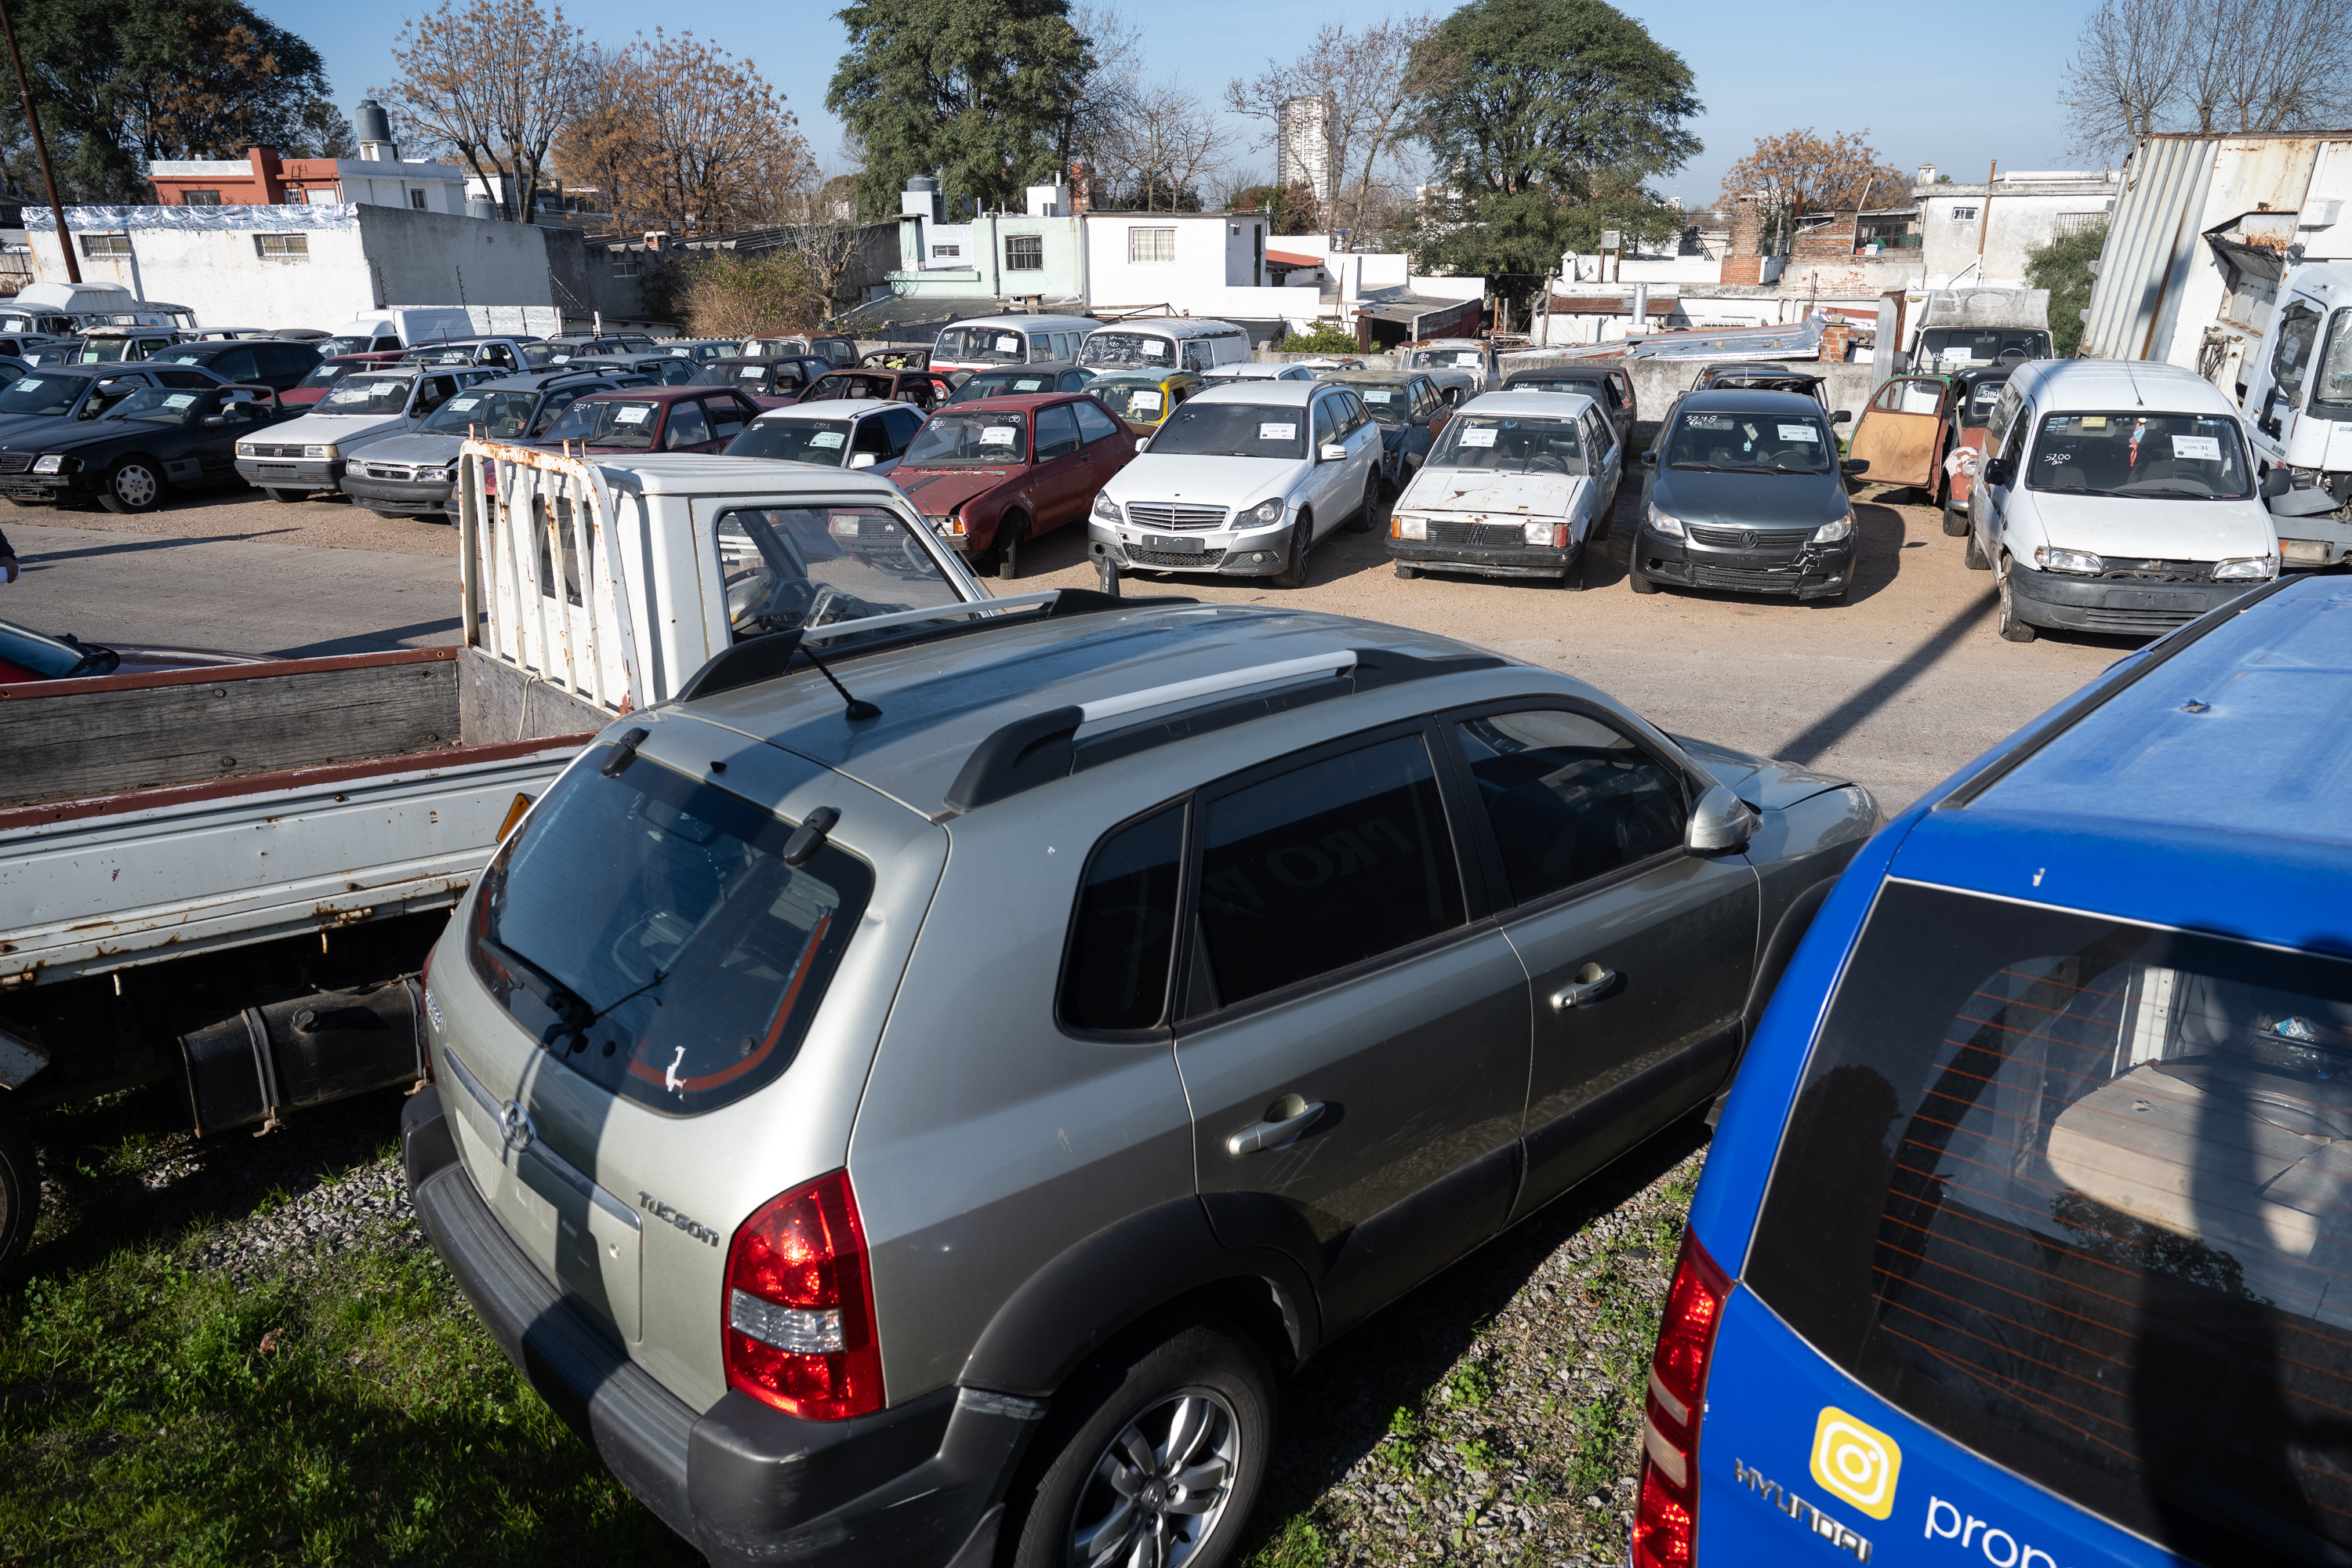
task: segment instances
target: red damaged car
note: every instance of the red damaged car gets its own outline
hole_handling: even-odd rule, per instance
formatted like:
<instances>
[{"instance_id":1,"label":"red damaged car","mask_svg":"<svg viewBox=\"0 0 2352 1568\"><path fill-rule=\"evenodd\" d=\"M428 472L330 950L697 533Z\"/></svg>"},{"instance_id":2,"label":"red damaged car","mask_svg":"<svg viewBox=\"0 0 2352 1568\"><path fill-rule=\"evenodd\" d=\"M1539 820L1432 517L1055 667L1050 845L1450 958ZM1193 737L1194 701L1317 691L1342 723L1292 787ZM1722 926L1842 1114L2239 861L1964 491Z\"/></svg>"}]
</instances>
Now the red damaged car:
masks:
<instances>
[{"instance_id":1,"label":"red damaged car","mask_svg":"<svg viewBox=\"0 0 2352 1568\"><path fill-rule=\"evenodd\" d=\"M1136 454L1136 436L1089 395L1031 395L986 399L935 411L917 435L891 478L948 542L964 553L976 571L992 565L1000 578L1017 577L1020 548L1028 539L1087 517L1098 492Z\"/></svg>"}]
</instances>

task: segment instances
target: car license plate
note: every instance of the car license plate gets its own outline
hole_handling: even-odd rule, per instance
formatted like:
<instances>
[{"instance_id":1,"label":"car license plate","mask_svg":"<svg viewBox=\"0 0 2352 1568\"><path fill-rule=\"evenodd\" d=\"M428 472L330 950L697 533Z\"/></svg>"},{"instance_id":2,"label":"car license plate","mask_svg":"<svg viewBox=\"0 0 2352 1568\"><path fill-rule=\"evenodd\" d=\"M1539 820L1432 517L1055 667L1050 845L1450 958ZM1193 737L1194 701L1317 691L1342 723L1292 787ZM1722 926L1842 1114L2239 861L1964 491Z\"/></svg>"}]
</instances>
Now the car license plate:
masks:
<instances>
[{"instance_id":1,"label":"car license plate","mask_svg":"<svg viewBox=\"0 0 2352 1568\"><path fill-rule=\"evenodd\" d=\"M1204 549L1204 542L1197 537L1145 535L1141 542L1143 549L1157 552L1181 553L1202 553Z\"/></svg>"},{"instance_id":2,"label":"car license plate","mask_svg":"<svg viewBox=\"0 0 2352 1568\"><path fill-rule=\"evenodd\" d=\"M296 476L297 471L292 466L266 464L257 464L258 473L265 478L276 478L279 477L291 478Z\"/></svg>"}]
</instances>

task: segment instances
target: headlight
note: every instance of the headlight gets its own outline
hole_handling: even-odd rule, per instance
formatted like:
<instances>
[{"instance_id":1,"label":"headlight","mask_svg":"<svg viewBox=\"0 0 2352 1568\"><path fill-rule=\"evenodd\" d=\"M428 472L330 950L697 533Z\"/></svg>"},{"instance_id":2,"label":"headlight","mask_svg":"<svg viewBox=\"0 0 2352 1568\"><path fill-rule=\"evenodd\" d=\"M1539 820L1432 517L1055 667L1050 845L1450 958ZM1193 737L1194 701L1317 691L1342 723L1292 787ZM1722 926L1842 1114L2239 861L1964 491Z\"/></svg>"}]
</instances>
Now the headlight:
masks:
<instances>
[{"instance_id":1,"label":"headlight","mask_svg":"<svg viewBox=\"0 0 2352 1568\"><path fill-rule=\"evenodd\" d=\"M1392 518L1392 537L1412 540L1426 541L1428 537L1428 523L1426 519L1419 517L1400 516Z\"/></svg>"},{"instance_id":2,"label":"headlight","mask_svg":"<svg viewBox=\"0 0 2352 1568\"><path fill-rule=\"evenodd\" d=\"M2222 561L2216 565L2212 574L2214 581L2267 580L2274 575L2277 568L2275 560L2268 556L2252 558L2236 558Z\"/></svg>"},{"instance_id":3,"label":"headlight","mask_svg":"<svg viewBox=\"0 0 2352 1568\"><path fill-rule=\"evenodd\" d=\"M62 454L45 454L37 458L31 470L38 474L56 474L67 471L70 459Z\"/></svg>"},{"instance_id":4,"label":"headlight","mask_svg":"<svg viewBox=\"0 0 2352 1568\"><path fill-rule=\"evenodd\" d=\"M304 447L304 458L313 459L335 459L341 456L335 444L324 445L309 445Z\"/></svg>"},{"instance_id":5,"label":"headlight","mask_svg":"<svg viewBox=\"0 0 2352 1568\"><path fill-rule=\"evenodd\" d=\"M249 458L257 455L254 443L247 441L238 441L236 446L236 452L238 457Z\"/></svg>"},{"instance_id":6,"label":"headlight","mask_svg":"<svg viewBox=\"0 0 2352 1568\"><path fill-rule=\"evenodd\" d=\"M1666 537L1678 538L1686 537L1683 523L1677 519L1659 510L1653 504L1647 519L1647 525L1654 531Z\"/></svg>"},{"instance_id":7,"label":"headlight","mask_svg":"<svg viewBox=\"0 0 2352 1568\"><path fill-rule=\"evenodd\" d=\"M1526 543L1530 545L1546 546L1555 544L1555 531L1564 531L1547 522L1529 522L1524 525L1523 535ZM1564 538L1558 542L1565 543Z\"/></svg>"},{"instance_id":8,"label":"headlight","mask_svg":"<svg viewBox=\"0 0 2352 1568\"><path fill-rule=\"evenodd\" d=\"M1097 494L1093 504L1093 515L1097 518L1111 523L1122 523L1124 520L1123 512L1118 504L1109 499L1107 494Z\"/></svg>"},{"instance_id":9,"label":"headlight","mask_svg":"<svg viewBox=\"0 0 2352 1568\"><path fill-rule=\"evenodd\" d=\"M1850 513L1848 516L1822 526L1812 536L1812 543L1830 543L1848 538L1853 532L1853 521Z\"/></svg>"},{"instance_id":10,"label":"headlight","mask_svg":"<svg viewBox=\"0 0 2352 1568\"><path fill-rule=\"evenodd\" d=\"M1276 497L1267 500L1238 514L1235 520L1235 526L1244 528L1267 526L1278 523L1282 521L1286 504L1283 498Z\"/></svg>"},{"instance_id":11,"label":"headlight","mask_svg":"<svg viewBox=\"0 0 2352 1568\"><path fill-rule=\"evenodd\" d=\"M959 511L951 513L940 521L940 526L943 532L950 537L962 537L965 532L964 521Z\"/></svg>"},{"instance_id":12,"label":"headlight","mask_svg":"<svg viewBox=\"0 0 2352 1568\"><path fill-rule=\"evenodd\" d=\"M2042 571L2098 576L2105 571L2104 560L2096 553L2048 547L2037 547L2034 552L2034 563Z\"/></svg>"}]
</instances>

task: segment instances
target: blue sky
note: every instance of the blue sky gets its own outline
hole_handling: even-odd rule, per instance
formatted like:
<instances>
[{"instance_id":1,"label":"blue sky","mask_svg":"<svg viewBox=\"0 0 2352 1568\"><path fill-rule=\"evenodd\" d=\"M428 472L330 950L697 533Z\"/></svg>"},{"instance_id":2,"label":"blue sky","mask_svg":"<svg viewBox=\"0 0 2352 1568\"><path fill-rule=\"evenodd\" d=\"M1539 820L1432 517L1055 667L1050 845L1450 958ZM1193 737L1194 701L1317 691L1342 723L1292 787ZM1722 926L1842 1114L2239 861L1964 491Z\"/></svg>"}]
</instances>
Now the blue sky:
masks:
<instances>
[{"instance_id":1,"label":"blue sky","mask_svg":"<svg viewBox=\"0 0 2352 1568\"><path fill-rule=\"evenodd\" d=\"M2061 70L2087 8L2087 0L2055 5L1987 0L1955 12L1930 5L1873 7L1744 0L1660 0L1622 6L1692 65L1705 113L1694 125L1706 150L1659 189L1697 205L1714 198L1723 172L1759 137L1809 125L1822 132L1864 130L1885 159L1907 170L1927 160L1958 179L1981 180L1989 159L2013 170L2075 167L2055 99ZM1213 102L1227 80L1302 49L1321 23L1360 15L1355 8L1269 5L1263 0L1178 0L1172 4L1127 3L1122 9L1141 26L1152 76L1176 78ZM828 5L790 0L784 5L750 6L698 31L732 53L750 57L785 94L820 160L838 169L839 128L823 110L824 92L846 38ZM422 6L297 4L256 0L256 8L310 41L324 56L338 100L347 107L390 80L389 51L404 17ZM574 0L565 15L607 44L620 45L649 23L643 0ZM1262 153L1247 160L1271 169Z\"/></svg>"}]
</instances>

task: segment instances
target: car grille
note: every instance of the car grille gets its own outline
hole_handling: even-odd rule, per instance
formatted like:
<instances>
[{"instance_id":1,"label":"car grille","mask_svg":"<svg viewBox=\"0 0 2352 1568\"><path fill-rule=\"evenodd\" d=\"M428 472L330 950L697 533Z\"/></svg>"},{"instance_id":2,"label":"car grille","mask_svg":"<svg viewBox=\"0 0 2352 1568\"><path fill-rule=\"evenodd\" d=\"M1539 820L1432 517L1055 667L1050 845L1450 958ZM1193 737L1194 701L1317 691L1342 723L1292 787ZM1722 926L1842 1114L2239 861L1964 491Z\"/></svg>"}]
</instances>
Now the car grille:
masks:
<instances>
[{"instance_id":1,"label":"car grille","mask_svg":"<svg viewBox=\"0 0 2352 1568\"><path fill-rule=\"evenodd\" d=\"M1209 551L1197 553L1148 551L1130 546L1126 552L1130 563L1138 566L1185 570L1207 570L1218 568L1225 559L1226 551Z\"/></svg>"},{"instance_id":2,"label":"car grille","mask_svg":"<svg viewBox=\"0 0 2352 1568\"><path fill-rule=\"evenodd\" d=\"M2107 570L2101 574L2101 580L2109 581L2169 584L2204 583L2211 580L2211 563L2182 560L2153 560L2124 561L2107 560Z\"/></svg>"},{"instance_id":3,"label":"car grille","mask_svg":"<svg viewBox=\"0 0 2352 1568\"><path fill-rule=\"evenodd\" d=\"M1718 548L1750 549L1787 548L1800 544L1811 536L1811 530L1762 529L1748 530L1685 524L1690 537L1694 542Z\"/></svg>"},{"instance_id":4,"label":"car grille","mask_svg":"<svg viewBox=\"0 0 2352 1568\"><path fill-rule=\"evenodd\" d=\"M1124 508L1129 523L1140 526L1172 529L1215 529L1224 524L1229 512L1228 508L1192 504L1160 502L1130 502Z\"/></svg>"},{"instance_id":5,"label":"car grille","mask_svg":"<svg viewBox=\"0 0 2352 1568\"><path fill-rule=\"evenodd\" d=\"M2201 612L2194 610L2124 609L2092 607L2075 610L2069 624L2083 629L2144 635L2181 626L2196 618Z\"/></svg>"},{"instance_id":6,"label":"car grille","mask_svg":"<svg viewBox=\"0 0 2352 1568\"><path fill-rule=\"evenodd\" d=\"M1464 523L1432 521L1427 524L1428 542L1444 545L1493 547L1525 544L1524 527L1518 524Z\"/></svg>"},{"instance_id":7,"label":"car grille","mask_svg":"<svg viewBox=\"0 0 2352 1568\"><path fill-rule=\"evenodd\" d=\"M20 474L29 470L33 458L33 453L0 453L0 474Z\"/></svg>"},{"instance_id":8,"label":"car grille","mask_svg":"<svg viewBox=\"0 0 2352 1568\"><path fill-rule=\"evenodd\" d=\"M1801 586L1801 579L1798 574L1728 569L1693 564L1692 571L1694 585L1701 587L1770 593L1794 593Z\"/></svg>"},{"instance_id":9,"label":"car grille","mask_svg":"<svg viewBox=\"0 0 2352 1568\"><path fill-rule=\"evenodd\" d=\"M250 448L250 456L255 458L298 458L302 456L304 448L299 445L275 445L256 443Z\"/></svg>"},{"instance_id":10,"label":"car grille","mask_svg":"<svg viewBox=\"0 0 2352 1568\"><path fill-rule=\"evenodd\" d=\"M362 466L365 476L372 479L383 480L405 481L412 480L419 477L412 466L407 465L370 463Z\"/></svg>"}]
</instances>

